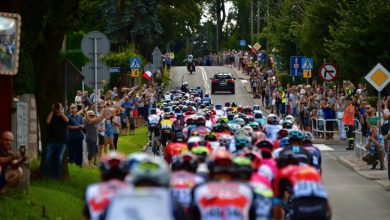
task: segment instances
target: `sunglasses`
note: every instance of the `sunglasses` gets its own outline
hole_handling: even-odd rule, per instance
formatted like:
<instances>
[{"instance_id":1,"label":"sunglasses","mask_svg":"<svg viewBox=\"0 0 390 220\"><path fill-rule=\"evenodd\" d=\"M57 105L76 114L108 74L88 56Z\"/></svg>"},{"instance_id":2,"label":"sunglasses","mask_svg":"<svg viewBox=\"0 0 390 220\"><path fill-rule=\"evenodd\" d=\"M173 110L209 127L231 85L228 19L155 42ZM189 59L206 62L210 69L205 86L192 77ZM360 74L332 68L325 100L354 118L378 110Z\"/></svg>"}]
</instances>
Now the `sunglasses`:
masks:
<instances>
[{"instance_id":1,"label":"sunglasses","mask_svg":"<svg viewBox=\"0 0 390 220\"><path fill-rule=\"evenodd\" d=\"M73 109L74 108L78 108L76 106L72 106L69 108Z\"/></svg>"}]
</instances>

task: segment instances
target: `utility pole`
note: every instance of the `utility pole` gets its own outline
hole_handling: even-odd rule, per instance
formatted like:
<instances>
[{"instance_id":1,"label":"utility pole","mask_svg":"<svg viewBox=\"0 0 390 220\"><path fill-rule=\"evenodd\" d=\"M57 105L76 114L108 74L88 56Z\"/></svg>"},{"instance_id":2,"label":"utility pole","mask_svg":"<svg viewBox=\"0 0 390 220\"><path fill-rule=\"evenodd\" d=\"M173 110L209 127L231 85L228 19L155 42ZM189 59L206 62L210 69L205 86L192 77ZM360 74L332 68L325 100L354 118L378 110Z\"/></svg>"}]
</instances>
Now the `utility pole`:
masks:
<instances>
[{"instance_id":1,"label":"utility pole","mask_svg":"<svg viewBox=\"0 0 390 220\"><path fill-rule=\"evenodd\" d=\"M269 7L270 1L267 1L267 9L266 13L267 19L267 35L266 50L266 67L268 70L269 66L269 54L268 54L270 50L269 49L269 28L270 30L269 25Z\"/></svg>"},{"instance_id":2,"label":"utility pole","mask_svg":"<svg viewBox=\"0 0 390 220\"><path fill-rule=\"evenodd\" d=\"M251 0L250 5L250 44L253 45L253 0Z\"/></svg>"},{"instance_id":3,"label":"utility pole","mask_svg":"<svg viewBox=\"0 0 390 220\"><path fill-rule=\"evenodd\" d=\"M260 0L257 0L257 33L256 42L259 42L260 26Z\"/></svg>"}]
</instances>

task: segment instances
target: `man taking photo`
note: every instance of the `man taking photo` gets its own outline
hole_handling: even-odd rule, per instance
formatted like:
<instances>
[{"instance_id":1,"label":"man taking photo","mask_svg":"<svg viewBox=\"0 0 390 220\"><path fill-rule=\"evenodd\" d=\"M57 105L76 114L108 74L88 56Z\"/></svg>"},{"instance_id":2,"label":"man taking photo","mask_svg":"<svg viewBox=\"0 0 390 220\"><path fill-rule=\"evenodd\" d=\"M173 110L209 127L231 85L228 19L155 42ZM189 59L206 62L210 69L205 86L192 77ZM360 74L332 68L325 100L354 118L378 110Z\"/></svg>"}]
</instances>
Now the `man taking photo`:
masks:
<instances>
[{"instance_id":1,"label":"man taking photo","mask_svg":"<svg viewBox=\"0 0 390 220\"><path fill-rule=\"evenodd\" d=\"M14 139L12 132L6 131L1 134L0 140L0 194L4 194L9 188L17 186L22 175L22 171L21 166L29 157L23 152L20 154L12 151L12 143Z\"/></svg>"},{"instance_id":2,"label":"man taking photo","mask_svg":"<svg viewBox=\"0 0 390 220\"><path fill-rule=\"evenodd\" d=\"M378 132L378 128L375 126L371 126L370 129L370 136L368 137L366 145L364 147L367 149L368 153L363 157L363 161L367 162L368 165L372 165L371 169L375 169L377 165L379 159L380 165L380 169L382 170L386 169L384 167L384 137L380 134Z\"/></svg>"}]
</instances>

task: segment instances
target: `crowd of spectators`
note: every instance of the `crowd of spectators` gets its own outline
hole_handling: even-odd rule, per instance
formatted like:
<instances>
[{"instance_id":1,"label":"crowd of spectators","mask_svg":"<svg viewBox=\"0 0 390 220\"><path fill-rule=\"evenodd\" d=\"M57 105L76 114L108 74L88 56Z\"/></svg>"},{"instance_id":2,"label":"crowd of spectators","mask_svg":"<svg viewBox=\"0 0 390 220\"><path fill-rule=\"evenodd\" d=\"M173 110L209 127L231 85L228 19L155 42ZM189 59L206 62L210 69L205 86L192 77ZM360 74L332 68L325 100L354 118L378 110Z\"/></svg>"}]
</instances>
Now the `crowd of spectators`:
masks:
<instances>
[{"instance_id":1,"label":"crowd of spectators","mask_svg":"<svg viewBox=\"0 0 390 220\"><path fill-rule=\"evenodd\" d=\"M118 140L120 135L130 135L135 134L135 128L145 126L149 111L150 106L155 103L156 90L154 84L147 86L146 84L141 87L123 88L119 91L115 86L112 90L105 91L99 89L96 96L94 91L90 95L88 91L77 91L74 101L67 110L59 103L54 103L46 121L48 125L48 144L45 152L44 161L44 172L46 176L51 175L51 171L54 171L53 176L59 179L63 160L67 159L69 163L73 163L80 167L85 166L96 166L103 156L108 150L112 151L117 149ZM64 158L66 154L68 157Z\"/></svg>"}]
</instances>

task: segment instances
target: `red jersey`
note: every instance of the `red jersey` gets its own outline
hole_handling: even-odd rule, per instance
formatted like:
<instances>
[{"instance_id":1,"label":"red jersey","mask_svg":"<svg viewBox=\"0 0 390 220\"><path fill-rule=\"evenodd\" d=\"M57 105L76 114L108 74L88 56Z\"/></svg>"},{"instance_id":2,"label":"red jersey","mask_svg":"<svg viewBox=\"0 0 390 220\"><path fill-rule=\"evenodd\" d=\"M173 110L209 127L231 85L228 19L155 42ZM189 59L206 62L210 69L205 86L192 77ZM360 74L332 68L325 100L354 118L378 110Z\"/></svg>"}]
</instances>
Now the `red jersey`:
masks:
<instances>
[{"instance_id":1,"label":"red jersey","mask_svg":"<svg viewBox=\"0 0 390 220\"><path fill-rule=\"evenodd\" d=\"M171 163L174 159L175 156L184 152L188 151L187 144L184 142L172 142L168 144L165 149L165 153L164 158L167 163Z\"/></svg>"},{"instance_id":2,"label":"red jersey","mask_svg":"<svg viewBox=\"0 0 390 220\"><path fill-rule=\"evenodd\" d=\"M295 198L307 197L311 197L322 198L327 199L327 193L324 188L321 180L321 176L319 172L314 168L310 166L306 166L290 165L280 170L275 180L274 189L274 193L275 197L282 198L285 191L286 191Z\"/></svg>"}]
</instances>

